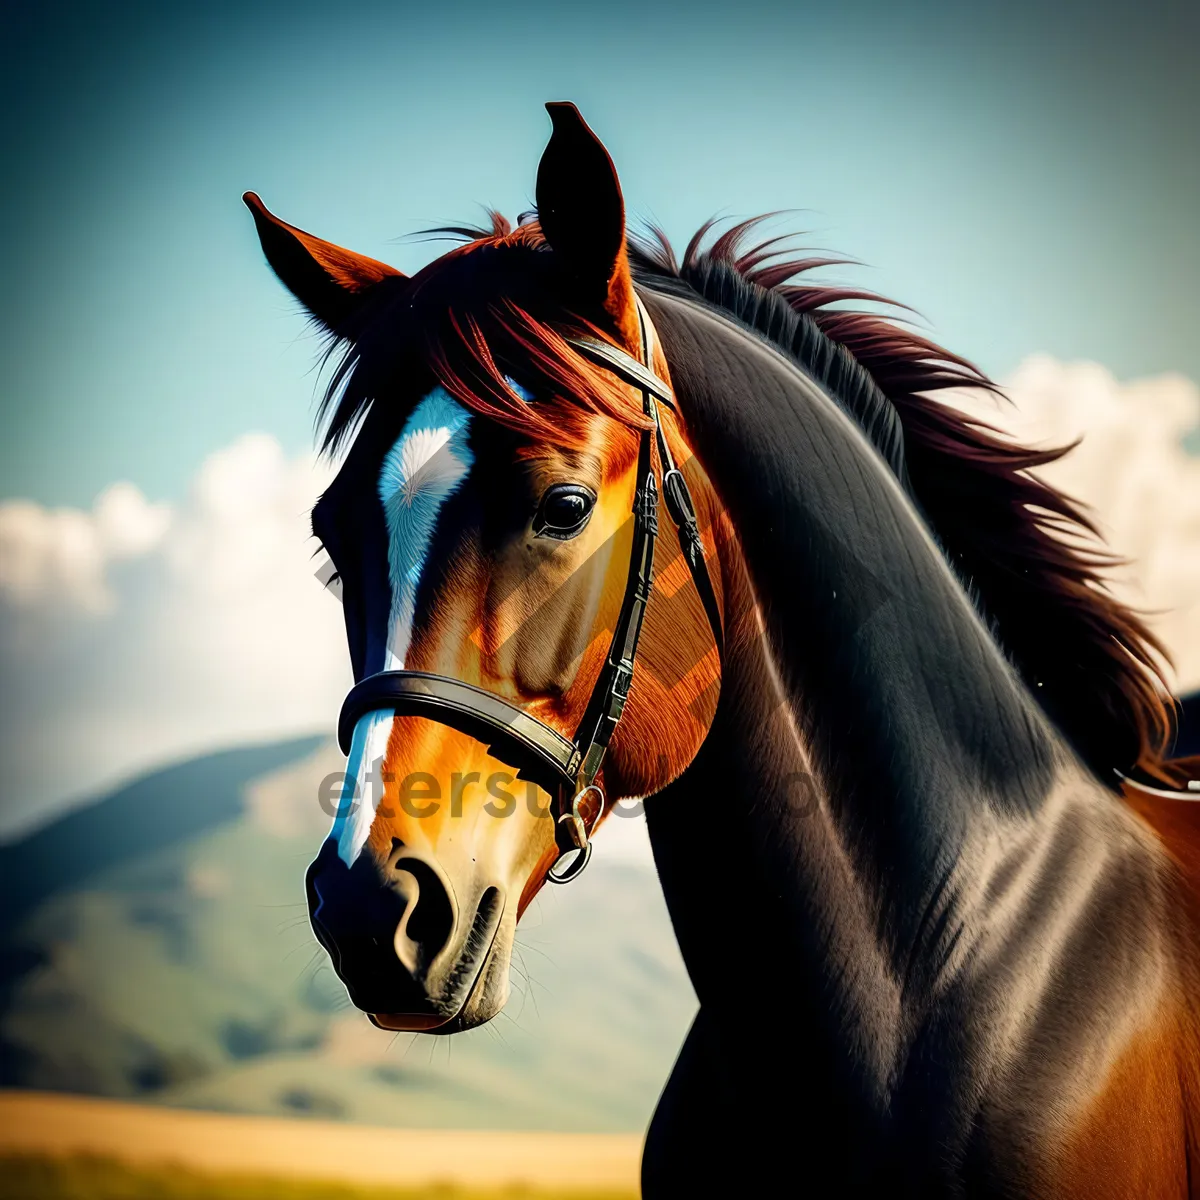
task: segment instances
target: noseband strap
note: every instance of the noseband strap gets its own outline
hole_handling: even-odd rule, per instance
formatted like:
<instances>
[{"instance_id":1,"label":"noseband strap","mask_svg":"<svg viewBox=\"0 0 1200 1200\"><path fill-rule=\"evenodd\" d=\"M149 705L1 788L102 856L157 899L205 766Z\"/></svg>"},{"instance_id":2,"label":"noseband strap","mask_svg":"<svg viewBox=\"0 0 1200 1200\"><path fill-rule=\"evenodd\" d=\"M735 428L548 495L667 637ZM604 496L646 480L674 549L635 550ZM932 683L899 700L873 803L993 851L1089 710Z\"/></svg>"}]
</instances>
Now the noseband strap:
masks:
<instances>
[{"instance_id":1,"label":"noseband strap","mask_svg":"<svg viewBox=\"0 0 1200 1200\"><path fill-rule=\"evenodd\" d=\"M567 338L573 347L642 391L643 410L651 424L640 432L630 567L625 593L610 648L574 740L491 692L443 675L405 670L379 672L360 681L346 696L339 719L338 736L342 752L348 754L357 722L371 711L390 710L397 716L421 716L469 735L487 746L490 754L551 794L557 806L556 839L562 857L577 852L563 868L553 865L546 876L553 883L566 883L584 869L592 850L589 833L603 813L606 798L595 782L612 735L622 716L632 686L638 642L652 587L654 551L658 532L659 487L653 460L657 449L666 508L678 532L681 548L709 621L719 655L724 652L722 623L690 491L674 460L661 425L657 402L676 408L669 386L652 372L652 325L638 300L642 363L612 344L590 337ZM590 820L584 809L591 802L597 808Z\"/></svg>"},{"instance_id":2,"label":"noseband strap","mask_svg":"<svg viewBox=\"0 0 1200 1200\"><path fill-rule=\"evenodd\" d=\"M390 708L396 716L422 716L464 733L487 745L489 753L507 765L518 769L518 776L532 781L553 795L577 782L582 756L578 746L550 726L494 694L446 676L416 671L388 671L369 676L353 687L343 703L338 726L339 746L348 755L355 725L369 712Z\"/></svg>"}]
</instances>

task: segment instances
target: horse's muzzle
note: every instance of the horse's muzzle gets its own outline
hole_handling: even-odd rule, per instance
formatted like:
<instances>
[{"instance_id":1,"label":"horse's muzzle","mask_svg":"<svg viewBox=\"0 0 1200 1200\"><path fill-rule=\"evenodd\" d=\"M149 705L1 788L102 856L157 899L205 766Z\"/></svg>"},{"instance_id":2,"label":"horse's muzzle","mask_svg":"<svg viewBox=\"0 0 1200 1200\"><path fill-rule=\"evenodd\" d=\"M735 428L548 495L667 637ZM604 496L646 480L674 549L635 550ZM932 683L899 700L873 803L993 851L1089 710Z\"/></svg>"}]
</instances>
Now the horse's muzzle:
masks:
<instances>
[{"instance_id":1,"label":"horse's muzzle","mask_svg":"<svg viewBox=\"0 0 1200 1200\"><path fill-rule=\"evenodd\" d=\"M313 932L328 953L354 1004L385 1029L431 1031L452 1024L464 1008L484 966L502 916L504 899L498 887L487 887L468 913L460 913L454 894L438 869L425 857L398 843L382 865L366 850L348 867L339 854L336 842L327 839L305 876Z\"/></svg>"}]
</instances>

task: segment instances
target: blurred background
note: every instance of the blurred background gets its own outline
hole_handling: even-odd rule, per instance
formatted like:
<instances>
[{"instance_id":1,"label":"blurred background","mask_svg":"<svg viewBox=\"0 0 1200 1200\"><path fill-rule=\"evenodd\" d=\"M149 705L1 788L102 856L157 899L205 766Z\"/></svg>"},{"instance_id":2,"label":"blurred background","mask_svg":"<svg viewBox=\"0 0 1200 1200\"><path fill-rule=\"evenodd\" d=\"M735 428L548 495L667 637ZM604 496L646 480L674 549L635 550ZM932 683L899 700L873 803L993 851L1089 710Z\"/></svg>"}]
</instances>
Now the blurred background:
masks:
<instances>
[{"instance_id":1,"label":"blurred background","mask_svg":"<svg viewBox=\"0 0 1200 1200\"><path fill-rule=\"evenodd\" d=\"M670 931L639 820L611 821L581 882L540 898L522 923L515 996L502 1019L451 1040L379 1033L350 1007L308 930L301 876L327 827L316 784L341 763L330 736L349 677L339 606L317 581L306 514L331 471L312 451L319 344L265 265L240 193L252 187L287 221L411 272L440 252L419 230L530 208L549 99L573 99L614 155L634 222L655 221L681 246L706 217L781 212L770 228L859 261L827 272L910 304L919 326L1005 383L1011 404L983 406L993 420L1038 443L1084 440L1049 476L1091 505L1113 548L1129 559L1113 586L1146 609L1175 657L1177 691L1200 686L1200 80L1191 61L1200 15L1184 3L904 4L485 5L451 0L440 5L52 4L8 9L0 62L6 242L0 502L0 1089L34 1150L96 1110L18 1107L40 1091L169 1108L376 1126L610 1135L592 1146L623 1164L595 1184L630 1189L637 1145L696 1005ZM111 1186L28 1159L17 1196Z\"/></svg>"}]
</instances>

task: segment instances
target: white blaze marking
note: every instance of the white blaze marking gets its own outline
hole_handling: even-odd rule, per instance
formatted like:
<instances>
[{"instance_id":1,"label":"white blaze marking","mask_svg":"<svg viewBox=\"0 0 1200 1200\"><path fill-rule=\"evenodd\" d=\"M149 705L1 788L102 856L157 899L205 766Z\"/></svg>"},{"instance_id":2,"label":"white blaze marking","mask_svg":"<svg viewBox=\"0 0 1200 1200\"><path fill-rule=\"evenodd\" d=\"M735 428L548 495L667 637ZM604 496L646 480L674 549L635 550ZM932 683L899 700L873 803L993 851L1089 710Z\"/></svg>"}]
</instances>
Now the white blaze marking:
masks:
<instances>
[{"instance_id":1,"label":"white blaze marking","mask_svg":"<svg viewBox=\"0 0 1200 1200\"><path fill-rule=\"evenodd\" d=\"M403 670L411 640L416 597L441 508L468 475L475 459L467 441L470 413L439 386L420 402L384 459L377 485L388 532L388 573L391 595L383 670ZM384 789L379 775L395 713L390 709L364 714L355 727L341 803L330 836L338 841L339 855L349 866L356 860L365 843Z\"/></svg>"},{"instance_id":2,"label":"white blaze marking","mask_svg":"<svg viewBox=\"0 0 1200 1200\"><path fill-rule=\"evenodd\" d=\"M377 710L361 716L354 729L342 793L334 822L329 836L337 841L339 855L348 866L354 863L366 842L377 809L382 798L383 787L380 775L394 716L393 710Z\"/></svg>"},{"instance_id":3,"label":"white blaze marking","mask_svg":"<svg viewBox=\"0 0 1200 1200\"><path fill-rule=\"evenodd\" d=\"M442 388L435 389L418 405L394 446L384 458L377 489L384 508L389 537L388 552L392 602L384 670L402 669L411 638L416 595L441 506L468 474L475 460L466 439L471 415Z\"/></svg>"}]
</instances>

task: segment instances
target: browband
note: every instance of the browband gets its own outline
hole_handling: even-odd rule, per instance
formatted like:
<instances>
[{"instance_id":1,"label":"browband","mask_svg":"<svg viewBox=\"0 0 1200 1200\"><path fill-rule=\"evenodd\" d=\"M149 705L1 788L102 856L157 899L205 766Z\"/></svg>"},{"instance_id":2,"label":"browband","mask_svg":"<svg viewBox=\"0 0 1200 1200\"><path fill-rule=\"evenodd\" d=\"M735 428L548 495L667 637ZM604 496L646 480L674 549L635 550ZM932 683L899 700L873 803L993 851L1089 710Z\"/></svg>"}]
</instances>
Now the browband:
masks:
<instances>
[{"instance_id":1,"label":"browband","mask_svg":"<svg viewBox=\"0 0 1200 1200\"><path fill-rule=\"evenodd\" d=\"M589 336L584 335L577 337L569 337L565 339L569 344L613 371L626 382L638 387L653 396L674 412L676 408L671 391L667 384L647 367L615 345Z\"/></svg>"}]
</instances>

